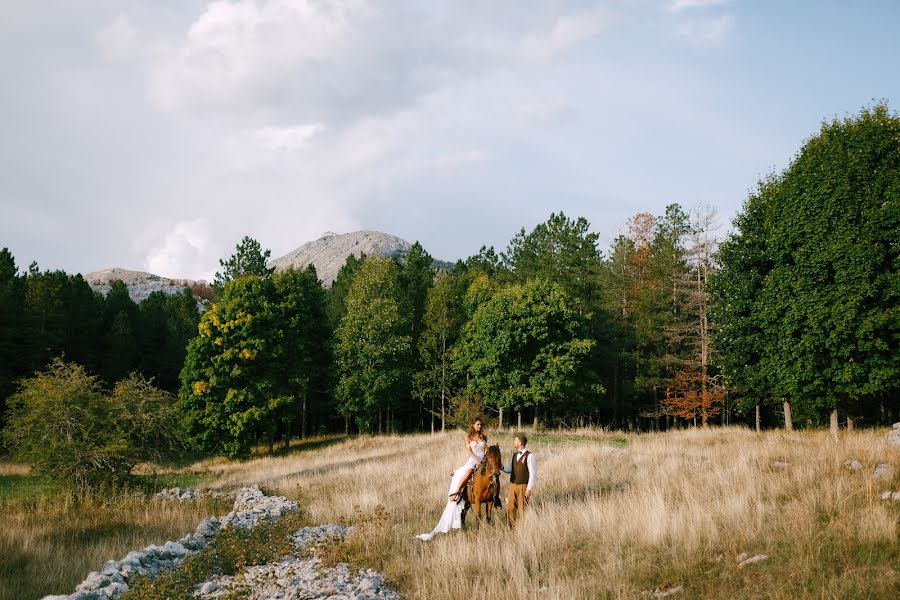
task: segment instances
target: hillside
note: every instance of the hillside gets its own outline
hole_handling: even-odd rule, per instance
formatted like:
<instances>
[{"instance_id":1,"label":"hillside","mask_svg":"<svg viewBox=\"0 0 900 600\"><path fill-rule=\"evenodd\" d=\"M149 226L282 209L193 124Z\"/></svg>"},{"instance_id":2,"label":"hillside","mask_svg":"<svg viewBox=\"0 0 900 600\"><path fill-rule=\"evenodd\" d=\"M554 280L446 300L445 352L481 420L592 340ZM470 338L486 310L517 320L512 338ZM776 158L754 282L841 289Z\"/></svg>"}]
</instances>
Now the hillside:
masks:
<instances>
[{"instance_id":1,"label":"hillside","mask_svg":"<svg viewBox=\"0 0 900 600\"><path fill-rule=\"evenodd\" d=\"M209 288L204 280L176 279L164 277L152 273L115 267L87 273L84 277L94 291L98 291L105 295L109 292L112 282L118 280L122 281L128 287L129 295L134 302L141 302L154 292L159 291L172 295L180 293L184 288L190 288L196 297L209 297L203 292Z\"/></svg>"},{"instance_id":2,"label":"hillside","mask_svg":"<svg viewBox=\"0 0 900 600\"><path fill-rule=\"evenodd\" d=\"M303 268L310 264L315 265L319 277L326 287L331 285L349 255L359 256L362 254L386 257L401 256L410 250L411 244L398 237L375 231L364 230L345 234L327 233L318 239L304 244L284 255L269 262L269 266L279 270L290 268Z\"/></svg>"}]
</instances>

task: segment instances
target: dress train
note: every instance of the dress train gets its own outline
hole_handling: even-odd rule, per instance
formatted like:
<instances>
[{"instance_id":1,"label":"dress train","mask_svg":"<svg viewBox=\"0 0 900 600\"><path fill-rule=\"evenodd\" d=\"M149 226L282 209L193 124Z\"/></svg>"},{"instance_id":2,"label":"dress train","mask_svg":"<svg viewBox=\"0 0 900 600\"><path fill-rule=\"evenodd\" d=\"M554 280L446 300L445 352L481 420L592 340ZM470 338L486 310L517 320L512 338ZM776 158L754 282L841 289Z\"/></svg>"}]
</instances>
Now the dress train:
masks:
<instances>
[{"instance_id":1,"label":"dress train","mask_svg":"<svg viewBox=\"0 0 900 600\"><path fill-rule=\"evenodd\" d=\"M425 541L430 541L437 533L446 533L453 529L458 529L462 527L461 516L463 507L463 503L454 501L449 499L441 517L433 531L429 533L418 534L415 538ZM454 473L446 496L448 496L457 490L469 468L468 464L458 468Z\"/></svg>"}]
</instances>

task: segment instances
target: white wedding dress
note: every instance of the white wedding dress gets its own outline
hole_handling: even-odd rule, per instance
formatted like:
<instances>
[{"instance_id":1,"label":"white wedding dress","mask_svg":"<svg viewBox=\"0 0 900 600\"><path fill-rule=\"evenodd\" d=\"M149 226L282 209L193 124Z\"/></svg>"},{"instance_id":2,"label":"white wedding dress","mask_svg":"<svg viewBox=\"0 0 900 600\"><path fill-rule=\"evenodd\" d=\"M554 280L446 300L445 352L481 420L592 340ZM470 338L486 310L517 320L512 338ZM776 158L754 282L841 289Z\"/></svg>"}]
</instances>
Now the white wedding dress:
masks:
<instances>
[{"instance_id":1,"label":"white wedding dress","mask_svg":"<svg viewBox=\"0 0 900 600\"><path fill-rule=\"evenodd\" d=\"M425 541L430 541L437 533L447 533L452 529L459 529L462 525L461 518L463 503L448 499L445 509L434 530L430 533L417 534L415 538ZM475 469L478 464L470 456L466 463L454 472L448 489L447 496L456 492L467 472ZM480 459L484 457L486 445L484 441L473 441L469 443L474 454Z\"/></svg>"}]
</instances>

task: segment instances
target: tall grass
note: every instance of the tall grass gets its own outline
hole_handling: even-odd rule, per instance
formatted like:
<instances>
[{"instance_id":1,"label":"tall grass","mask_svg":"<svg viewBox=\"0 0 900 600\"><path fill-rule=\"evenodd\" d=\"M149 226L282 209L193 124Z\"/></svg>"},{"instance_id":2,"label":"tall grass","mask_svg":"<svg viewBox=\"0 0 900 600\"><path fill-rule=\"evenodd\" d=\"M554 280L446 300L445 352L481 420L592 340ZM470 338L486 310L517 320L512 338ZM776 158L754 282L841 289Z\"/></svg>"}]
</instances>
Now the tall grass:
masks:
<instances>
[{"instance_id":1,"label":"tall grass","mask_svg":"<svg viewBox=\"0 0 900 600\"><path fill-rule=\"evenodd\" d=\"M465 459L461 434L360 439L301 455L234 465L219 483L252 480L289 495L298 496L312 521L355 523L360 531L344 546L345 557L380 569L413 598L554 598L639 597L644 592L684 586L685 597L789 598L800 597L852 598L893 597L900 589L899 506L880 502L881 489L900 489L900 476L891 482L877 482L869 476L875 463L889 461L900 469L900 456L885 447L881 432L856 432L835 443L825 432L759 435L743 429L716 429L624 436L586 431L535 437L530 447L539 457L540 482L523 525L511 532L501 518L423 544L412 536L431 530L443 507L449 472ZM769 555L769 560L738 569L736 556L744 553ZM865 473L848 472L841 463L851 457L864 462ZM511 443L510 435L499 435L507 457ZM789 462L787 469L773 467L775 460Z\"/></svg>"},{"instance_id":2,"label":"tall grass","mask_svg":"<svg viewBox=\"0 0 900 600\"><path fill-rule=\"evenodd\" d=\"M900 591L900 505L881 502L880 491L900 489L900 453L883 444L883 432L857 431L834 442L826 432L764 433L732 428L635 435L611 434L588 430L534 434L529 447L538 457L540 481L522 526L510 531L501 515L423 544L413 535L431 530L443 509L449 472L465 460L462 434L316 439L282 456L257 458L240 464L211 459L187 468L216 474L209 486L223 488L252 483L299 500L307 521L354 524L357 532L343 544L330 550L332 560L349 560L381 570L410 598L636 598L647 592L684 586L680 597L777 598L895 598ZM171 504L124 498L111 505L71 505L46 501L3 505L0 523L0 599L38 597L44 593L68 591L90 570L147 544L180 537L206 515L224 511L211 505ZM879 462L891 462L899 473L888 483L872 479L871 470ZM738 569L737 558L742 553L769 555L767 560ZM511 434L492 432L491 442L499 440L506 460L511 446ZM866 468L859 474L841 466L847 458L859 459Z\"/></svg>"},{"instance_id":3,"label":"tall grass","mask_svg":"<svg viewBox=\"0 0 900 600\"><path fill-rule=\"evenodd\" d=\"M150 500L134 496L120 495L110 498L90 497L76 498L59 493L32 499L6 501L0 504L0 600L26 600L50 594L71 593L90 571L99 569L106 561L123 557L130 551L177 538L194 529L199 521L207 515L227 513L228 505L222 502L176 503Z\"/></svg>"}]
</instances>

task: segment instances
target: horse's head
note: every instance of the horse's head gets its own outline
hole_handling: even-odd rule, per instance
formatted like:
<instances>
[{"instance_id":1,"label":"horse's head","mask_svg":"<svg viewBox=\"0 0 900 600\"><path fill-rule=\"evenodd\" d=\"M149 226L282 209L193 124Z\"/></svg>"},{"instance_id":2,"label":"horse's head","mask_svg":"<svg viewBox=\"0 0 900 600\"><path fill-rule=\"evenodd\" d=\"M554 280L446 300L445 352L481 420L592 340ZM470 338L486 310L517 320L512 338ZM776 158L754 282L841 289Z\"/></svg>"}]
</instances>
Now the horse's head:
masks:
<instances>
[{"instance_id":1,"label":"horse's head","mask_svg":"<svg viewBox=\"0 0 900 600\"><path fill-rule=\"evenodd\" d=\"M502 468L502 459L499 445L494 445L487 448L485 457L487 466L493 473L495 475L499 475Z\"/></svg>"}]
</instances>

